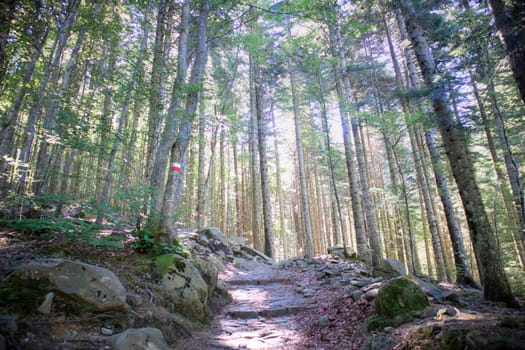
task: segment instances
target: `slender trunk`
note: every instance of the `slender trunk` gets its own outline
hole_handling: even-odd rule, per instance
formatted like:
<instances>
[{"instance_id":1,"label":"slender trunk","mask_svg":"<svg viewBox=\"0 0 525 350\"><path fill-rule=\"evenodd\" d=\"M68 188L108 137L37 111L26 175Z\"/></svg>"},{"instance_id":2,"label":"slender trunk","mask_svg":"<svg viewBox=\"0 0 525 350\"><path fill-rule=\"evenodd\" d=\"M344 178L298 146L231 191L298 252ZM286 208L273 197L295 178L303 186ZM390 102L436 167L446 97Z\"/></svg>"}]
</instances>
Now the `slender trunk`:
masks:
<instances>
[{"instance_id":1,"label":"slender trunk","mask_svg":"<svg viewBox=\"0 0 525 350\"><path fill-rule=\"evenodd\" d=\"M162 97L165 84L165 68L167 45L167 38L170 33L170 28L166 25L168 13L167 6L167 0L158 0L157 21L155 39L153 50L153 56L150 85L148 123L147 148L145 174L146 181L150 180L154 166L156 153L160 140L162 120ZM187 20L186 9L183 4L183 13L181 21L181 26L185 25ZM183 38L185 34L184 29L179 40L179 45L184 45L185 43ZM179 65L179 69L184 68ZM181 51L179 46L179 54Z\"/></svg>"},{"instance_id":2,"label":"slender trunk","mask_svg":"<svg viewBox=\"0 0 525 350\"><path fill-rule=\"evenodd\" d=\"M205 166L205 154L206 144L205 139L206 119L204 105L201 101L199 114L198 135L198 170L197 193L197 226L200 230L205 224L205 207L206 187Z\"/></svg>"},{"instance_id":3,"label":"slender trunk","mask_svg":"<svg viewBox=\"0 0 525 350\"><path fill-rule=\"evenodd\" d=\"M330 26L330 44L332 51L332 56L338 59L335 69L337 73L335 77L339 106L345 152L345 158L349 181L352 207L353 221L356 238L356 244L357 254L367 262L371 260L364 223L364 217L362 209L361 194L360 190L354 151L354 146L352 142L348 120L347 105L349 101L350 87L348 79L343 78L343 69L346 65L346 59L342 51L339 29Z\"/></svg>"},{"instance_id":4,"label":"slender trunk","mask_svg":"<svg viewBox=\"0 0 525 350\"><path fill-rule=\"evenodd\" d=\"M491 108L494 119L500 146L503 153L504 163L507 171L508 179L512 192L514 205L517 215L521 233L523 238L525 239L525 199L523 191L523 185L521 182L520 168L513 153L508 139L504 121L500 111L496 95L496 91L492 80L489 80L488 85L488 95L491 102Z\"/></svg>"},{"instance_id":5,"label":"slender trunk","mask_svg":"<svg viewBox=\"0 0 525 350\"><path fill-rule=\"evenodd\" d=\"M257 122L257 130L259 159L262 201L264 232L264 253L270 257L274 257L275 253L274 244L274 236L272 224L272 212L269 181L266 139L267 122L264 117L264 93L261 78L261 74L258 59L255 59L254 68L254 74L255 102L256 106L255 110Z\"/></svg>"},{"instance_id":6,"label":"slender trunk","mask_svg":"<svg viewBox=\"0 0 525 350\"><path fill-rule=\"evenodd\" d=\"M261 182L259 178L260 177L260 173L258 157L258 137L257 108L256 85L254 57L251 54L249 58L250 82L250 150L251 170L252 176L251 180L252 190L252 223L251 227L252 231L252 237L253 245L256 250L262 251L264 248L260 235L260 222L261 204L260 191L259 191Z\"/></svg>"},{"instance_id":7,"label":"slender trunk","mask_svg":"<svg viewBox=\"0 0 525 350\"><path fill-rule=\"evenodd\" d=\"M513 201L506 182L504 172L500 165L501 163L497 153L495 144L491 129L491 124L486 112L485 107L482 101L477 84L472 74L470 75L471 83L478 108L483 124L488 146L498 181L500 193L501 193L507 214L513 222L514 225L517 225L522 228L521 231L523 231L523 226L519 216L521 211L519 206L515 208L512 203ZM521 269L525 269L525 253L523 245L523 241L521 238L521 234L517 233L512 229L513 240L515 243L516 252ZM517 184L520 181L519 179L513 183ZM504 129L501 136L505 135ZM499 112L497 109L493 112ZM511 153L509 158L512 159ZM511 164L511 169L514 167Z\"/></svg>"},{"instance_id":8,"label":"slender trunk","mask_svg":"<svg viewBox=\"0 0 525 350\"><path fill-rule=\"evenodd\" d=\"M274 111L273 110L273 99L271 102L271 108L270 112L272 120L272 127L274 143L275 160L276 172L276 186L277 196L279 208L279 218L280 236L282 244L283 259L286 259L288 255L287 252L287 238L285 222L285 212L283 194L283 190L281 175L280 155L279 150L279 144L277 134Z\"/></svg>"},{"instance_id":9,"label":"slender trunk","mask_svg":"<svg viewBox=\"0 0 525 350\"><path fill-rule=\"evenodd\" d=\"M293 64L291 57L287 57L287 62L289 73L291 90L295 130L295 136L297 151L298 164L300 188L302 215L304 220L304 224L306 244L306 249L305 253L306 257L313 257L314 253L314 247L311 215L308 194L304 155L301 119L299 112L298 98L296 90L296 79ZM291 26L290 22L287 26L287 34L289 40L291 37Z\"/></svg>"},{"instance_id":10,"label":"slender trunk","mask_svg":"<svg viewBox=\"0 0 525 350\"><path fill-rule=\"evenodd\" d=\"M327 110L325 98L322 92L321 75L317 74L317 84L320 92L319 101L321 108L321 113L322 125L326 150L331 190L331 198L333 195L335 210L333 210L334 232L334 244L337 245L340 243L339 238L341 236L345 253L347 250L348 244L344 227L340 200L335 178L335 174L334 169L336 164L332 156L333 153L328 122ZM339 226L341 235L339 235L338 225Z\"/></svg>"}]
</instances>

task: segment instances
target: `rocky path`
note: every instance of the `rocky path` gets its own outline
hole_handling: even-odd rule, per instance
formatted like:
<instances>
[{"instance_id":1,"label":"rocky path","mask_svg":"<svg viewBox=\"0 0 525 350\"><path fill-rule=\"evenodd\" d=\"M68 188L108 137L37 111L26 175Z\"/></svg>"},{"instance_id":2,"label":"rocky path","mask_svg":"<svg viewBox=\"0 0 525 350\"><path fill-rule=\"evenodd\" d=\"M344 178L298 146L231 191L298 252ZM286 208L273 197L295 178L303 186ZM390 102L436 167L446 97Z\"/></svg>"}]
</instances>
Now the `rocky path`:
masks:
<instances>
[{"instance_id":1,"label":"rocky path","mask_svg":"<svg viewBox=\"0 0 525 350\"><path fill-rule=\"evenodd\" d=\"M294 315L312 307L311 299L305 298L296 292L294 276L288 272L278 271L270 267L262 266L254 270L248 271L230 269L220 277L227 285L233 300L214 321L208 343L210 349L292 349L294 344L297 344L301 337L294 323Z\"/></svg>"}]
</instances>

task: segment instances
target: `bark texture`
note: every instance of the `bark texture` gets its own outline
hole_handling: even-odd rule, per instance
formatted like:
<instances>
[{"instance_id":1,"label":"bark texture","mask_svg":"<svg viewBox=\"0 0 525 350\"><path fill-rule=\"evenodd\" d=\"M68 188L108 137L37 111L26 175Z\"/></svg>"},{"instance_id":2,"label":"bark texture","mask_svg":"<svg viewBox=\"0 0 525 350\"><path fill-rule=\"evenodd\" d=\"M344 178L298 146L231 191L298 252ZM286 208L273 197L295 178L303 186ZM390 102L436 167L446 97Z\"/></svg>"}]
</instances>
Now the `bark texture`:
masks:
<instances>
[{"instance_id":1,"label":"bark texture","mask_svg":"<svg viewBox=\"0 0 525 350\"><path fill-rule=\"evenodd\" d=\"M484 289L484 297L489 300L504 302L515 307L519 305L512 294L511 288L505 273L494 234L486 213L479 188L476 183L474 169L468 154L467 147L464 137L459 125L456 124L446 98L444 83L440 79L436 65L428 44L425 33L417 21L417 17L413 4L410 0L397 1L401 7L406 27L425 83L430 91L429 96L447 155L458 187L465 211Z\"/></svg>"}]
</instances>

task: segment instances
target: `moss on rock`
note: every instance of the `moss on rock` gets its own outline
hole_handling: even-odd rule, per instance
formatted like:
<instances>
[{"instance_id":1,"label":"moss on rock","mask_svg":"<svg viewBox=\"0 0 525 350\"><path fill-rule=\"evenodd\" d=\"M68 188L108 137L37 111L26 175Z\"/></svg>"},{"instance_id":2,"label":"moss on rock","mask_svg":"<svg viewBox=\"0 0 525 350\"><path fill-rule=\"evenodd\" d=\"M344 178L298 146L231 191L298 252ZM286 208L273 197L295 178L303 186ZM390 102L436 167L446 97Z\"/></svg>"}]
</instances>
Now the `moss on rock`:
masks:
<instances>
[{"instance_id":1,"label":"moss on rock","mask_svg":"<svg viewBox=\"0 0 525 350\"><path fill-rule=\"evenodd\" d=\"M393 279L380 289L375 302L376 309L378 314L387 317L393 318L399 315L407 314L411 314L417 311L425 309L429 304L428 300L425 294L419 286L408 278L404 277Z\"/></svg>"}]
</instances>

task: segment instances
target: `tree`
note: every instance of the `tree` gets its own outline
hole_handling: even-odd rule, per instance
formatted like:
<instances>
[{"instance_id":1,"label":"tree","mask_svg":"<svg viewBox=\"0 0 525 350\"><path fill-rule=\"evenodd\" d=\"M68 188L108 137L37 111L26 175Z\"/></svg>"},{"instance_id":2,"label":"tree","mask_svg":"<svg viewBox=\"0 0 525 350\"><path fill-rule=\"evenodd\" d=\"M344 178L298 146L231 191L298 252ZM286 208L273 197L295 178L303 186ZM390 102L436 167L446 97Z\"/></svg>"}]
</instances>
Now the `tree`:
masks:
<instances>
[{"instance_id":1,"label":"tree","mask_svg":"<svg viewBox=\"0 0 525 350\"><path fill-rule=\"evenodd\" d=\"M511 0L507 1L501 0L487 0L489 6L493 14L500 38L504 45L509 62L523 102L525 103L525 12L525 3L521 0Z\"/></svg>"},{"instance_id":2,"label":"tree","mask_svg":"<svg viewBox=\"0 0 525 350\"><path fill-rule=\"evenodd\" d=\"M404 17L406 28L416 56L426 87L430 90L429 97L452 171L458 187L465 211L484 289L484 297L489 300L502 301L514 307L519 305L512 294L511 288L506 276L493 232L485 210L480 191L475 179L474 169L472 165L461 129L456 124L445 94L444 82L438 75L438 70L430 49L424 30L418 22L415 9L411 0L401 0L396 2L400 7Z\"/></svg>"}]
</instances>

